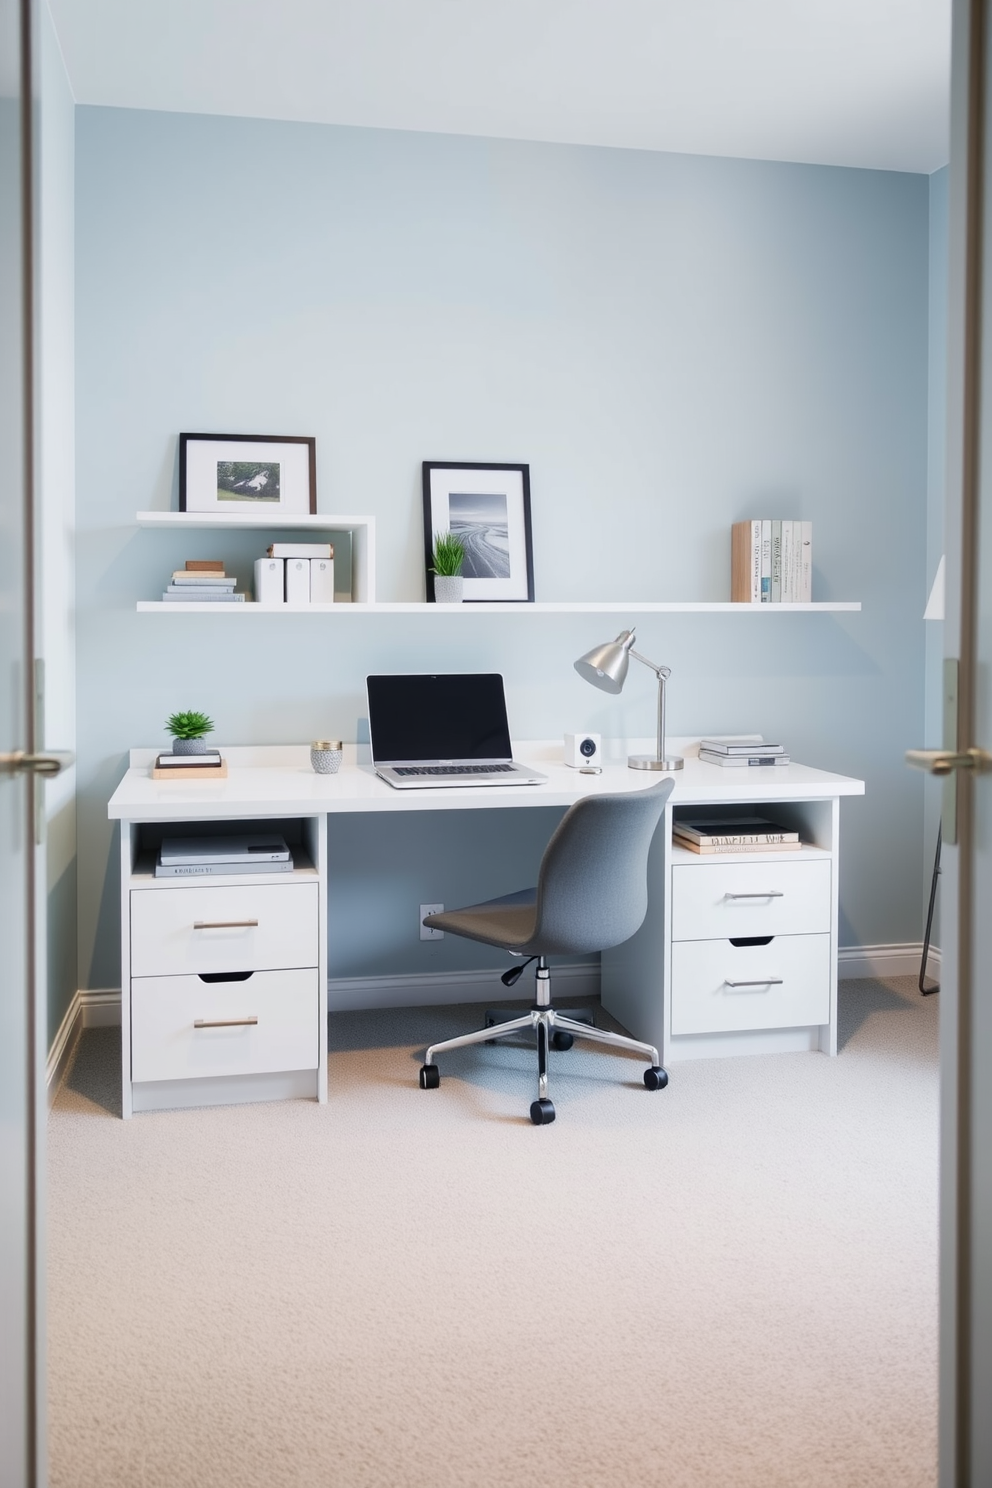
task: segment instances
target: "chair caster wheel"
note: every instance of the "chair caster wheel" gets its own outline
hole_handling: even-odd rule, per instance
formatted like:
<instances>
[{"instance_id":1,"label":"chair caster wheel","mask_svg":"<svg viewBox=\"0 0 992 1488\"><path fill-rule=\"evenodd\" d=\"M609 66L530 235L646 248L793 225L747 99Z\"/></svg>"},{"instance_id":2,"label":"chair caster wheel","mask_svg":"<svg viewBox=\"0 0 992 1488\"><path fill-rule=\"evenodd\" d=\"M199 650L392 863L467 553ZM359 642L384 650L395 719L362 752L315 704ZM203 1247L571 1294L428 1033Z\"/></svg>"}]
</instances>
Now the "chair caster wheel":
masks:
<instances>
[{"instance_id":1,"label":"chair caster wheel","mask_svg":"<svg viewBox=\"0 0 992 1488\"><path fill-rule=\"evenodd\" d=\"M530 1110L530 1117L533 1124L537 1125L550 1124L555 1120L556 1113L553 1103L547 1099L533 1101Z\"/></svg>"},{"instance_id":2,"label":"chair caster wheel","mask_svg":"<svg viewBox=\"0 0 992 1488\"><path fill-rule=\"evenodd\" d=\"M662 1089L668 1084L668 1074L664 1068L657 1066L652 1066L645 1071L643 1077L644 1084L647 1089L652 1091Z\"/></svg>"},{"instance_id":3,"label":"chair caster wheel","mask_svg":"<svg viewBox=\"0 0 992 1488\"><path fill-rule=\"evenodd\" d=\"M552 1034L551 1045L555 1050L563 1052L572 1048L574 1043L574 1038L572 1034L564 1030L557 1030Z\"/></svg>"},{"instance_id":4,"label":"chair caster wheel","mask_svg":"<svg viewBox=\"0 0 992 1488\"><path fill-rule=\"evenodd\" d=\"M440 1079L439 1070L435 1064L426 1064L419 1070L419 1080L420 1088L425 1090L438 1088Z\"/></svg>"}]
</instances>

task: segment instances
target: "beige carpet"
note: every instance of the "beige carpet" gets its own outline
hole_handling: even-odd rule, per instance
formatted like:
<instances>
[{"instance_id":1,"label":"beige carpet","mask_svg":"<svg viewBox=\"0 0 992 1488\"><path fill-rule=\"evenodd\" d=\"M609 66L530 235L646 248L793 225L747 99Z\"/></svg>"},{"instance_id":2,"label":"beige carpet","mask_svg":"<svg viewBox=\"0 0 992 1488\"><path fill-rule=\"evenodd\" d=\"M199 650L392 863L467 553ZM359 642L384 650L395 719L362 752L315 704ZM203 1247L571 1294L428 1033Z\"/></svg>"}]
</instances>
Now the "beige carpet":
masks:
<instances>
[{"instance_id":1,"label":"beige carpet","mask_svg":"<svg viewBox=\"0 0 992 1488\"><path fill-rule=\"evenodd\" d=\"M325 1108L302 1102L117 1118L118 1032L88 1032L49 1122L51 1488L411 1488L484 1485L488 1488L662 1488L918 1488L935 1483L937 1081L935 1004L902 981L844 984L842 1055L789 1055L675 1065L667 1091L646 1093L639 1064L578 1049L554 1058L551 1083L559 1120L548 1129L530 1126L534 1055L522 1047L465 1051L447 1058L438 1092L420 1092L416 1076L424 1042L477 1024L478 1008L346 1014L332 1020L331 1099Z\"/></svg>"}]
</instances>

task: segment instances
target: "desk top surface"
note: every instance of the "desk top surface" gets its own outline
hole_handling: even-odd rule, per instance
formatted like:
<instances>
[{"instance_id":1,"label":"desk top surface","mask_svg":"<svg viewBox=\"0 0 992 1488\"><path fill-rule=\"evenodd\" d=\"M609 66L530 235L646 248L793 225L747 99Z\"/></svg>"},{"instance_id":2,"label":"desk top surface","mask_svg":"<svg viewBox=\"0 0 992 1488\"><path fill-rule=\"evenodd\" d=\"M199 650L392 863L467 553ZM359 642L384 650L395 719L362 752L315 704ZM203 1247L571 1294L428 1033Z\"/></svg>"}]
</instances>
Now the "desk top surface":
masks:
<instances>
[{"instance_id":1,"label":"desk top surface","mask_svg":"<svg viewBox=\"0 0 992 1488\"><path fill-rule=\"evenodd\" d=\"M108 804L108 817L125 821L185 820L369 812L566 807L584 796L647 788L665 777L659 773L629 769L625 763L626 745L614 763L605 762L601 775L586 775L563 764L561 741L525 741L514 745L514 756L547 774L547 781L537 786L449 788L396 790L374 774L366 747L346 745L342 765L336 776L315 775L310 766L308 746L235 746L222 750L230 770L226 781L161 781L150 778L156 749L131 750L131 765ZM806 766L724 768L698 760L698 741L672 740L668 744L686 757L684 769L674 773L673 804L708 804L812 800L864 794L864 781Z\"/></svg>"}]
</instances>

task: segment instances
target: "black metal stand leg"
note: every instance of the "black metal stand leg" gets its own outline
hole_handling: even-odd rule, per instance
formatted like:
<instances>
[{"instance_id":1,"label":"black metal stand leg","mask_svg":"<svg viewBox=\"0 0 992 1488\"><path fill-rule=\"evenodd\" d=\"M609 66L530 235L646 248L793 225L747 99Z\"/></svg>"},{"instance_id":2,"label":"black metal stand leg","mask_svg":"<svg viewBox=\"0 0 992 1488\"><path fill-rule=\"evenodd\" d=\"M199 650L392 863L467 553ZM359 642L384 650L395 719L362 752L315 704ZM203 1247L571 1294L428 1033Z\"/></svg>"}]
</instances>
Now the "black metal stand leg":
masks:
<instances>
[{"instance_id":1,"label":"black metal stand leg","mask_svg":"<svg viewBox=\"0 0 992 1488\"><path fill-rule=\"evenodd\" d=\"M925 981L930 945L937 887L940 873L941 841L941 825L938 830L924 942L918 984L921 995L928 996L940 992L940 983L927 988Z\"/></svg>"}]
</instances>

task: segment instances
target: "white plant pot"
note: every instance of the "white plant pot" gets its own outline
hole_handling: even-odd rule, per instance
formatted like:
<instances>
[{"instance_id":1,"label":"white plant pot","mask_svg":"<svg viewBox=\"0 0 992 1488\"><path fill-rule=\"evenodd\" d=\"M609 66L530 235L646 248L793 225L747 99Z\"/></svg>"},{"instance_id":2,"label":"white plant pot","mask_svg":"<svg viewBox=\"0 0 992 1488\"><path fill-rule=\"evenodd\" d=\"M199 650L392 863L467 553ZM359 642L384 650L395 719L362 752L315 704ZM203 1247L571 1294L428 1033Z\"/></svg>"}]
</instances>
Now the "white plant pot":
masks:
<instances>
[{"instance_id":1,"label":"white plant pot","mask_svg":"<svg viewBox=\"0 0 992 1488\"><path fill-rule=\"evenodd\" d=\"M434 594L436 603L461 603L463 599L463 591L464 579L462 575L452 576L434 575Z\"/></svg>"}]
</instances>

